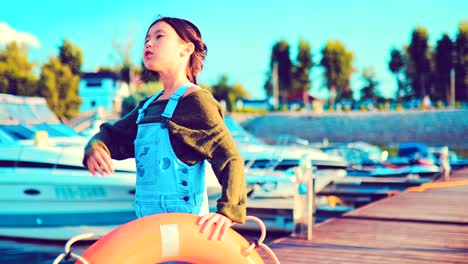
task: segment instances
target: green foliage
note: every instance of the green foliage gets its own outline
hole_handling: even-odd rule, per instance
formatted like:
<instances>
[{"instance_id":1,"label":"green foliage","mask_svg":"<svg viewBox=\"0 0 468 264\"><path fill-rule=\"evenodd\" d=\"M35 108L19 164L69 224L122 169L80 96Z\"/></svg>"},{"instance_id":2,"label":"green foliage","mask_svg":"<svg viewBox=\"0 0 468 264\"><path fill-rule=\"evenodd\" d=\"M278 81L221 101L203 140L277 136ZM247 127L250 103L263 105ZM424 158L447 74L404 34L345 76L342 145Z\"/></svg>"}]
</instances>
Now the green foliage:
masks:
<instances>
[{"instance_id":1,"label":"green foliage","mask_svg":"<svg viewBox=\"0 0 468 264\"><path fill-rule=\"evenodd\" d=\"M101 66L97 68L96 72L107 73L118 73L118 71L114 68L107 66Z\"/></svg>"},{"instance_id":2,"label":"green foliage","mask_svg":"<svg viewBox=\"0 0 468 264\"><path fill-rule=\"evenodd\" d=\"M364 81L364 86L361 90L361 98L362 100L369 99L373 101L374 101L377 96L378 96L377 93L376 89L379 84L380 83L376 80L375 73L374 69L371 67L366 67L365 69L364 67L362 74L362 78Z\"/></svg>"},{"instance_id":3,"label":"green foliage","mask_svg":"<svg viewBox=\"0 0 468 264\"><path fill-rule=\"evenodd\" d=\"M396 80L397 86L396 97L398 101L400 100L400 96L402 92L403 85L402 80L402 74L404 73L405 63L405 59L403 54L397 49L392 49L391 52L391 58L389 62L389 67L390 71L394 74Z\"/></svg>"},{"instance_id":4,"label":"green foliage","mask_svg":"<svg viewBox=\"0 0 468 264\"><path fill-rule=\"evenodd\" d=\"M275 100L283 101L288 95L301 93L307 93L310 89L311 82L309 77L311 69L313 65L312 55L310 45L306 40L300 40L298 46L298 53L296 58L295 65L291 62L289 49L289 43L284 40L276 42L273 47L270 62L270 68L266 75L266 80L264 86L266 92L268 96L272 96L274 87L273 80L277 86L279 98L275 98ZM305 100L304 104L308 104L309 102Z\"/></svg>"},{"instance_id":5,"label":"green foliage","mask_svg":"<svg viewBox=\"0 0 468 264\"><path fill-rule=\"evenodd\" d=\"M299 49L296 61L296 65L293 68L293 74L292 85L291 90L295 93L301 92L303 94L307 94L311 87L311 82L309 77L311 69L313 65L311 50L310 44L304 40L299 40ZM305 100L304 101L304 107L308 107L309 103L309 96L304 96Z\"/></svg>"},{"instance_id":6,"label":"green foliage","mask_svg":"<svg viewBox=\"0 0 468 264\"><path fill-rule=\"evenodd\" d=\"M248 94L245 90L241 84L236 84L232 85L228 84L228 78L226 75L222 75L217 83L211 87L211 91L215 99L219 101L226 101L226 107L228 112L232 112L235 106L235 102L239 99L248 97Z\"/></svg>"},{"instance_id":7,"label":"green foliage","mask_svg":"<svg viewBox=\"0 0 468 264\"><path fill-rule=\"evenodd\" d=\"M74 117L78 112L78 108L81 103L81 99L78 95L79 83L79 75L73 73L72 68L79 73L79 69L81 65L81 50L77 47L73 46L69 41L65 41L60 48L60 57L51 57L49 61L41 66L41 71L39 79L33 73L34 64L28 61L28 55L26 47L21 47L14 42L7 45L5 50L0 52L0 92L17 95L30 96L43 96L54 113L61 119Z\"/></svg>"},{"instance_id":8,"label":"green foliage","mask_svg":"<svg viewBox=\"0 0 468 264\"><path fill-rule=\"evenodd\" d=\"M302 91L302 92L310 90L310 80L309 75L311 68L313 65L311 50L310 44L304 40L300 40L299 45L299 49L296 61L295 67L293 68L292 91Z\"/></svg>"},{"instance_id":9,"label":"green foliage","mask_svg":"<svg viewBox=\"0 0 468 264\"><path fill-rule=\"evenodd\" d=\"M256 114L263 115L268 113L268 110L264 109L245 108L241 108L243 109L237 109L233 112L240 113Z\"/></svg>"},{"instance_id":10,"label":"green foliage","mask_svg":"<svg viewBox=\"0 0 468 264\"><path fill-rule=\"evenodd\" d=\"M436 108L439 109L444 109L445 107L444 103L442 102L444 101L438 100L436 103Z\"/></svg>"},{"instance_id":11,"label":"green foliage","mask_svg":"<svg viewBox=\"0 0 468 264\"><path fill-rule=\"evenodd\" d=\"M265 82L263 88L264 86L265 91L267 96L272 96L273 94L272 74L272 69L271 69L266 73L266 77Z\"/></svg>"},{"instance_id":12,"label":"green foliage","mask_svg":"<svg viewBox=\"0 0 468 264\"><path fill-rule=\"evenodd\" d=\"M350 90L350 79L352 74L354 70L352 64L354 56L352 52L348 51L342 43L338 39L333 41L328 41L325 46L322 50L322 59L320 63L325 69L325 77L327 81L327 85L331 93L336 93L336 97L340 99L342 92ZM334 96L331 96L330 104L334 104Z\"/></svg>"},{"instance_id":13,"label":"green foliage","mask_svg":"<svg viewBox=\"0 0 468 264\"><path fill-rule=\"evenodd\" d=\"M83 61L83 56L82 51L80 47L75 45L68 40L65 39L62 44L59 48L59 58L62 64L67 65L70 67L72 74L77 75L81 74L81 68Z\"/></svg>"},{"instance_id":14,"label":"green foliage","mask_svg":"<svg viewBox=\"0 0 468 264\"><path fill-rule=\"evenodd\" d=\"M7 93L16 95L31 96L36 94L37 86L37 77L33 74L34 64L28 61L28 51L26 46L19 46L17 43L13 42L6 45L4 50L0 50L0 93Z\"/></svg>"},{"instance_id":15,"label":"green foliage","mask_svg":"<svg viewBox=\"0 0 468 264\"><path fill-rule=\"evenodd\" d=\"M399 103L395 106L395 110L400 111L404 110L404 109L401 103Z\"/></svg>"},{"instance_id":16,"label":"green foliage","mask_svg":"<svg viewBox=\"0 0 468 264\"><path fill-rule=\"evenodd\" d=\"M142 61L141 66L141 79L145 82L155 82L159 81L160 77L159 77L158 73L152 71L147 69Z\"/></svg>"},{"instance_id":17,"label":"green foliage","mask_svg":"<svg viewBox=\"0 0 468 264\"><path fill-rule=\"evenodd\" d=\"M213 89L212 87L206 84L202 83L199 84L199 85L201 88L206 90L210 92L211 94L213 90Z\"/></svg>"},{"instance_id":18,"label":"green foliage","mask_svg":"<svg viewBox=\"0 0 468 264\"><path fill-rule=\"evenodd\" d=\"M164 89L161 82L147 82L149 83L144 83L138 87L137 91L136 91L129 96L123 99L121 109L121 115L122 117L131 112L139 103L141 101L145 98L152 95L157 93Z\"/></svg>"},{"instance_id":19,"label":"green foliage","mask_svg":"<svg viewBox=\"0 0 468 264\"><path fill-rule=\"evenodd\" d=\"M459 26L458 31L455 42L455 62L454 66L455 72L455 97L457 101L468 101L468 20L460 23Z\"/></svg>"},{"instance_id":20,"label":"green foliage","mask_svg":"<svg viewBox=\"0 0 468 264\"><path fill-rule=\"evenodd\" d=\"M426 29L422 27L419 27L413 31L410 46L409 44L408 53L410 62L409 77L414 94L417 98L421 98L426 95L429 91L430 84L431 62L431 53L428 44L428 34Z\"/></svg>"},{"instance_id":21,"label":"green foliage","mask_svg":"<svg viewBox=\"0 0 468 264\"><path fill-rule=\"evenodd\" d=\"M231 88L229 84L228 83L228 78L226 75L222 75L216 84L212 86L212 93L215 99L219 100L217 101L221 101L223 100L227 102L228 95Z\"/></svg>"},{"instance_id":22,"label":"green foliage","mask_svg":"<svg viewBox=\"0 0 468 264\"><path fill-rule=\"evenodd\" d=\"M127 83L130 83L131 76L131 65L129 64L123 64L119 69L118 71L120 76L120 80Z\"/></svg>"},{"instance_id":23,"label":"green foliage","mask_svg":"<svg viewBox=\"0 0 468 264\"><path fill-rule=\"evenodd\" d=\"M453 44L450 38L447 34L444 34L437 44L434 54L434 70L435 86L436 90L431 93L431 97L435 100L443 100L449 103L450 97L450 73L453 67Z\"/></svg>"},{"instance_id":24,"label":"green foliage","mask_svg":"<svg viewBox=\"0 0 468 264\"><path fill-rule=\"evenodd\" d=\"M385 104L381 103L380 102L377 106L377 108L379 111L383 111L386 110Z\"/></svg>"},{"instance_id":25,"label":"green foliage","mask_svg":"<svg viewBox=\"0 0 468 264\"><path fill-rule=\"evenodd\" d=\"M41 74L39 82L39 95L45 97L48 104L51 109L60 119L71 118L77 115L79 106L82 102L81 98L78 96L79 82L79 76L73 74L69 66L61 63L58 57L51 57L47 63L42 66L41 70Z\"/></svg>"},{"instance_id":26,"label":"green foliage","mask_svg":"<svg viewBox=\"0 0 468 264\"><path fill-rule=\"evenodd\" d=\"M272 91L273 87L271 84L272 80L270 79L275 78L273 71L275 65L277 66L277 70L278 88L281 94L287 94L291 87L293 67L290 57L290 48L289 43L285 40L281 40L276 43L273 47L270 62L270 72L267 76L268 78L265 84L266 93L271 96L273 93Z\"/></svg>"}]
</instances>

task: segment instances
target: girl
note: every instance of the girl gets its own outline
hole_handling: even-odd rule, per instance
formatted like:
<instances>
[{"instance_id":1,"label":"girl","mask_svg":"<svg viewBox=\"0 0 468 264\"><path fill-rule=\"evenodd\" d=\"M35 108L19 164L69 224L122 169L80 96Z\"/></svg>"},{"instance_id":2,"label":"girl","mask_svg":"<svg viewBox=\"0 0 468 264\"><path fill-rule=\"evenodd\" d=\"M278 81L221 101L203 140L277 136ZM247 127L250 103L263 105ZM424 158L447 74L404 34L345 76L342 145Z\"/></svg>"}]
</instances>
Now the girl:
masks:
<instances>
[{"instance_id":1,"label":"girl","mask_svg":"<svg viewBox=\"0 0 468 264\"><path fill-rule=\"evenodd\" d=\"M112 159L118 160L135 157L137 169L135 204L135 210L138 217L159 213L182 212L202 215L198 221L202 233L214 226L209 239L223 239L224 234L233 223L244 223L246 211L246 191L244 173L244 163L227 128L223 122L224 114L220 105L209 92L196 85L196 77L201 70L207 49L201 38L201 33L195 25L185 19L162 17L152 23L147 32L143 54L145 68L159 74L164 91L144 100L131 112L112 125L108 123L102 125L99 132L86 145L83 163L93 175L99 174L104 175L113 173ZM222 187L222 194L217 203L217 213L209 213L204 174L205 159L209 161L218 180Z\"/></svg>"}]
</instances>

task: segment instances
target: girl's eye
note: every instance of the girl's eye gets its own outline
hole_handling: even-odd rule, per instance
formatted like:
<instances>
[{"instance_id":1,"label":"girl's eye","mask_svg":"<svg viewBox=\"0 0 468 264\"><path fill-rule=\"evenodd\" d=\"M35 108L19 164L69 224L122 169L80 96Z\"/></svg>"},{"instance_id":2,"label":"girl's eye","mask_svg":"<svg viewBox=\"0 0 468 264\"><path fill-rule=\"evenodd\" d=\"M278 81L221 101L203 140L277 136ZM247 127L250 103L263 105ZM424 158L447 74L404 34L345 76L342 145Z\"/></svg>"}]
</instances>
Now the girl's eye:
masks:
<instances>
[{"instance_id":1,"label":"girl's eye","mask_svg":"<svg viewBox=\"0 0 468 264\"><path fill-rule=\"evenodd\" d=\"M160 34L156 36L156 39L158 39L164 36Z\"/></svg>"}]
</instances>

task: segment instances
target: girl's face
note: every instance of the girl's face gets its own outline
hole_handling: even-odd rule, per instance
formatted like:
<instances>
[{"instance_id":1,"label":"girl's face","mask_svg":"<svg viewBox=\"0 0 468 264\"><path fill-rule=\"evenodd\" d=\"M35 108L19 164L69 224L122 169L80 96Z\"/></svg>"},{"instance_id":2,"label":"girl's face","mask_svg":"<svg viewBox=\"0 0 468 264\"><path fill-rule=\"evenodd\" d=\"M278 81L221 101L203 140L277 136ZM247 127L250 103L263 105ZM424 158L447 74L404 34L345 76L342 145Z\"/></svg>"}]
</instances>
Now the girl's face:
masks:
<instances>
[{"instance_id":1,"label":"girl's face","mask_svg":"<svg viewBox=\"0 0 468 264\"><path fill-rule=\"evenodd\" d=\"M153 25L149 30L145 39L145 44L143 54L143 61L146 68L156 72L161 72L174 69L176 67L186 67L187 62L186 43L180 38L176 32L170 25L163 21L160 21Z\"/></svg>"}]
</instances>

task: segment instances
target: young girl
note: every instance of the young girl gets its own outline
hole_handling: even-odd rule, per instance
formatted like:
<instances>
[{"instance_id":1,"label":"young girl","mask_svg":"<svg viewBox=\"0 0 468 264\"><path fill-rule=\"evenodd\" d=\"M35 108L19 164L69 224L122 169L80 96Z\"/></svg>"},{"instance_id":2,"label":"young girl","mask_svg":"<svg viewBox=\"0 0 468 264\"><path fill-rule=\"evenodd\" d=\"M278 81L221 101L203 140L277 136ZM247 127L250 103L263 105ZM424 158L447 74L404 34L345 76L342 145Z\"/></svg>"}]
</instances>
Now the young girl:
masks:
<instances>
[{"instance_id":1,"label":"young girl","mask_svg":"<svg viewBox=\"0 0 468 264\"><path fill-rule=\"evenodd\" d=\"M196 85L196 77L201 70L207 49L201 38L201 33L195 25L185 19L162 17L152 23L147 32L143 54L145 68L158 73L164 88L162 92L144 100L131 112L112 125L107 123L101 125L100 132L93 137L86 147L83 163L93 174L109 175L113 172L112 158L118 160L135 157L137 169L135 204L135 210L138 217L160 213L181 212L201 215L198 221L203 233L214 225L210 239L222 239L225 233L233 223L244 223L246 211L246 192L243 161L225 124L222 108L210 93ZM222 188L221 198L217 202L217 213L209 213L205 182L205 160L209 161Z\"/></svg>"}]
</instances>

